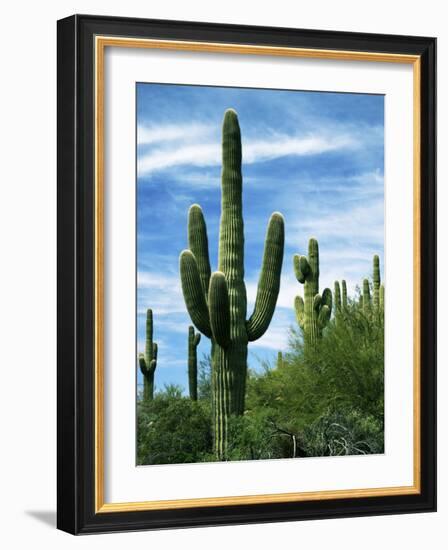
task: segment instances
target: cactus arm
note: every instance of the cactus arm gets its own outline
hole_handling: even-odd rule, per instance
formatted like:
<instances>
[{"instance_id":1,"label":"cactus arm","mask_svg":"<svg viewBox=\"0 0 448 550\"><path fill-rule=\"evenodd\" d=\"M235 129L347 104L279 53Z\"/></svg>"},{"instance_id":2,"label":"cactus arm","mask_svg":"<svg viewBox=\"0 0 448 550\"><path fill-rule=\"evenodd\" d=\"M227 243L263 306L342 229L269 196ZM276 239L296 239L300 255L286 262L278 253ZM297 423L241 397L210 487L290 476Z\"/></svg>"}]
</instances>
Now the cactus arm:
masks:
<instances>
[{"instance_id":1,"label":"cactus arm","mask_svg":"<svg viewBox=\"0 0 448 550\"><path fill-rule=\"evenodd\" d=\"M262 266L259 280L254 310L246 325L247 329L248 341L254 341L261 337L266 331L273 316L280 288L280 279L283 260L284 242L284 220L282 215L278 213L274 213L271 217L268 226L265 243Z\"/></svg>"},{"instance_id":2,"label":"cactus arm","mask_svg":"<svg viewBox=\"0 0 448 550\"><path fill-rule=\"evenodd\" d=\"M211 338L212 334L210 324L209 313L204 293L203 294L201 281L196 259L192 252L188 250L184 250L180 256L180 272L182 289L185 303L191 319L195 326L207 337Z\"/></svg>"},{"instance_id":3,"label":"cactus arm","mask_svg":"<svg viewBox=\"0 0 448 550\"><path fill-rule=\"evenodd\" d=\"M144 377L147 373L147 371L146 362L144 356L145 355L141 353L139 356L139 364L141 372L143 375Z\"/></svg>"},{"instance_id":4,"label":"cactus arm","mask_svg":"<svg viewBox=\"0 0 448 550\"><path fill-rule=\"evenodd\" d=\"M153 345L153 359L157 361L158 353L158 345L159 344L155 343Z\"/></svg>"},{"instance_id":5,"label":"cactus arm","mask_svg":"<svg viewBox=\"0 0 448 550\"><path fill-rule=\"evenodd\" d=\"M293 264L296 277L300 283L304 283L310 271L310 267L308 262L305 256L300 255L296 254L293 257Z\"/></svg>"},{"instance_id":6,"label":"cactus arm","mask_svg":"<svg viewBox=\"0 0 448 550\"><path fill-rule=\"evenodd\" d=\"M322 294L322 305L327 305L331 313L332 307L332 293L330 289L329 288L325 288Z\"/></svg>"},{"instance_id":7,"label":"cactus arm","mask_svg":"<svg viewBox=\"0 0 448 550\"><path fill-rule=\"evenodd\" d=\"M198 333L194 336L194 344L196 348L199 344L201 340L201 335L202 334Z\"/></svg>"},{"instance_id":8,"label":"cactus arm","mask_svg":"<svg viewBox=\"0 0 448 550\"><path fill-rule=\"evenodd\" d=\"M297 321L299 325L303 330L305 325L305 320L304 303L303 298L299 295L298 294L295 298L294 303L294 307Z\"/></svg>"},{"instance_id":9,"label":"cactus arm","mask_svg":"<svg viewBox=\"0 0 448 550\"><path fill-rule=\"evenodd\" d=\"M153 374L154 373L157 365L158 349L158 345L157 343L153 343L153 357L150 363L150 370Z\"/></svg>"},{"instance_id":10,"label":"cactus arm","mask_svg":"<svg viewBox=\"0 0 448 550\"><path fill-rule=\"evenodd\" d=\"M331 310L328 305L323 305L320 310L318 316L318 325L321 330L325 327L329 320L331 315Z\"/></svg>"},{"instance_id":11,"label":"cactus arm","mask_svg":"<svg viewBox=\"0 0 448 550\"><path fill-rule=\"evenodd\" d=\"M195 256L199 272L204 295L207 297L208 293L211 271L209 257L209 250L206 224L201 207L195 203L189 208L188 223L188 240L189 248L194 255Z\"/></svg>"},{"instance_id":12,"label":"cactus arm","mask_svg":"<svg viewBox=\"0 0 448 550\"><path fill-rule=\"evenodd\" d=\"M320 294L316 294L313 299L313 309L317 312L319 312L322 304L322 298Z\"/></svg>"},{"instance_id":13,"label":"cactus arm","mask_svg":"<svg viewBox=\"0 0 448 550\"><path fill-rule=\"evenodd\" d=\"M223 348L227 348L230 342L230 307L228 291L226 280L224 274L218 271L213 273L210 280L208 302L209 302L210 324L214 340Z\"/></svg>"}]
</instances>

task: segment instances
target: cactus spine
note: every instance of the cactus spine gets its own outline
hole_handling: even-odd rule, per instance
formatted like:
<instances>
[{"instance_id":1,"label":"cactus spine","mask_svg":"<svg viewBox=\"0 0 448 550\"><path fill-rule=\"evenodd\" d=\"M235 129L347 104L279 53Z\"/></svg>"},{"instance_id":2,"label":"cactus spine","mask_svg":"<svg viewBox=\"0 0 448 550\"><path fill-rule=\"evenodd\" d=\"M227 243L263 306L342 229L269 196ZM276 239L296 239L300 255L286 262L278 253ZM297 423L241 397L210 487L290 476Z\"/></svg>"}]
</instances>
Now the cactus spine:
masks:
<instances>
[{"instance_id":1,"label":"cactus spine","mask_svg":"<svg viewBox=\"0 0 448 550\"><path fill-rule=\"evenodd\" d=\"M188 341L188 369L189 391L190 396L191 400L197 401L198 396L197 391L197 346L199 345L201 338L201 333L195 333L193 326L189 326Z\"/></svg>"},{"instance_id":2,"label":"cactus spine","mask_svg":"<svg viewBox=\"0 0 448 550\"><path fill-rule=\"evenodd\" d=\"M144 401L149 401L153 399L154 389L154 374L156 369L158 349L157 343L153 342L153 313L151 309L147 309L146 326L146 333L145 354L141 353L139 356L139 363L140 369L143 375L144 385L143 397Z\"/></svg>"},{"instance_id":3,"label":"cactus spine","mask_svg":"<svg viewBox=\"0 0 448 550\"><path fill-rule=\"evenodd\" d=\"M322 331L330 319L332 307L332 292L326 287L321 296L319 293L319 251L317 239L313 238L309 240L308 257L296 254L293 258L294 269L297 280L304 285L304 299L300 296L296 296L295 300L295 304L296 317L299 325L303 330L305 346L314 346L322 335Z\"/></svg>"},{"instance_id":4,"label":"cactus spine","mask_svg":"<svg viewBox=\"0 0 448 550\"><path fill-rule=\"evenodd\" d=\"M247 344L261 337L267 329L274 312L279 290L284 244L284 220L280 213L274 213L269 220L254 312L246 322L247 307L246 290L244 279L244 234L242 208L241 139L238 117L234 110L228 109L224 115L222 138L222 163L221 212L218 259L218 270L211 275L206 227L201 208L197 204L190 207L188 227L189 249L182 252L180 258L180 274L185 303L192 321L198 330L212 340L212 385L215 453L218 459L225 460L227 455L228 437L227 426L230 415L243 415L247 369Z\"/></svg>"}]
</instances>

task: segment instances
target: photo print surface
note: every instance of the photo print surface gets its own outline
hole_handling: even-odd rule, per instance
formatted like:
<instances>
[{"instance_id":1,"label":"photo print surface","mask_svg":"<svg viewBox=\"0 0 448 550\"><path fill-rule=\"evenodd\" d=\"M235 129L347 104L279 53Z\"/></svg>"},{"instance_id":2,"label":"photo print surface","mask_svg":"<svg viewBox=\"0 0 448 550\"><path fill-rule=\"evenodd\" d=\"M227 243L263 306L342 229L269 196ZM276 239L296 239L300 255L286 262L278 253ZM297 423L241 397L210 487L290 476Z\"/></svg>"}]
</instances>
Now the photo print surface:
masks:
<instances>
[{"instance_id":1,"label":"photo print surface","mask_svg":"<svg viewBox=\"0 0 448 550\"><path fill-rule=\"evenodd\" d=\"M384 96L380 95L138 83L136 120L137 305L136 379L137 411L137 465L143 465L329 456L384 454Z\"/></svg>"}]
</instances>

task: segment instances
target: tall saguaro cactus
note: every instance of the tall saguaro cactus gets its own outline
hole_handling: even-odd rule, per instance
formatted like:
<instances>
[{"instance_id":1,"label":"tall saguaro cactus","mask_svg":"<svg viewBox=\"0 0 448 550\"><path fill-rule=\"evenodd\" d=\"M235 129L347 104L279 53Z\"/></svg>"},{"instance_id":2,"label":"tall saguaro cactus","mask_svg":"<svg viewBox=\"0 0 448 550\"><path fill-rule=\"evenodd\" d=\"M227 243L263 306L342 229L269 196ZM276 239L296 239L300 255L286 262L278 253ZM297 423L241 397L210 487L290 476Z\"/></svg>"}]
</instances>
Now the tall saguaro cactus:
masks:
<instances>
[{"instance_id":1,"label":"tall saguaro cactus","mask_svg":"<svg viewBox=\"0 0 448 550\"><path fill-rule=\"evenodd\" d=\"M299 325L303 330L305 346L314 346L322 334L322 331L330 319L332 307L332 292L326 287L321 296L319 293L319 251L317 239L312 238L309 240L308 257L296 254L294 255L293 260L294 269L297 280L304 285L304 299L299 294L295 299L295 304L296 317Z\"/></svg>"},{"instance_id":2,"label":"tall saguaro cactus","mask_svg":"<svg viewBox=\"0 0 448 550\"><path fill-rule=\"evenodd\" d=\"M199 345L201 338L201 333L195 333L193 326L189 326L188 341L188 369L189 391L190 396L191 400L196 401L198 397L197 388L197 346Z\"/></svg>"},{"instance_id":3,"label":"tall saguaro cactus","mask_svg":"<svg viewBox=\"0 0 448 550\"><path fill-rule=\"evenodd\" d=\"M241 137L237 114L233 109L225 111L222 134L222 164L221 213L218 258L218 270L211 275L206 227L201 208L197 204L191 207L189 213L188 230L189 250L184 250L180 256L180 273L183 293L187 309L193 323L199 331L212 340L212 385L215 453L218 459L226 459L228 444L228 423L230 416L243 414L247 371L247 344L261 337L267 329L274 312L279 291L284 245L284 221L281 214L273 213L269 221L254 311L250 318L246 320L247 308L246 289L244 281L244 228L242 208Z\"/></svg>"},{"instance_id":4,"label":"tall saguaro cactus","mask_svg":"<svg viewBox=\"0 0 448 550\"><path fill-rule=\"evenodd\" d=\"M154 389L154 376L157 364L157 360L158 348L157 343L153 342L153 313L151 309L147 309L146 328L146 333L145 354L141 353L139 356L139 363L140 369L143 375L144 385L143 397L144 401L149 401L153 399Z\"/></svg>"}]
</instances>

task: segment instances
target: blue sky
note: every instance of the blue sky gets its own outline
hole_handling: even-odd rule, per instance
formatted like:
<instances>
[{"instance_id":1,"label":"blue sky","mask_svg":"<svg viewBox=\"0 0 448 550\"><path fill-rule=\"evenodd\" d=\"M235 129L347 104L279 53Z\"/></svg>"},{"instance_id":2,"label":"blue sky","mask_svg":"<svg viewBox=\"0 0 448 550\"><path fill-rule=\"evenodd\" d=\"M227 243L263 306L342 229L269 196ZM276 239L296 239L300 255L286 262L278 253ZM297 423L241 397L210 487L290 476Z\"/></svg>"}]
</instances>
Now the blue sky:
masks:
<instances>
[{"instance_id":1,"label":"blue sky","mask_svg":"<svg viewBox=\"0 0 448 550\"><path fill-rule=\"evenodd\" d=\"M293 305L294 296L304 291L293 275L292 258L294 253L306 254L308 238L317 237L320 249L320 289L333 286L336 279L346 279L350 296L365 276L371 276L373 254L378 253L383 261L384 230L384 96L377 95L229 88L139 83L137 89L137 351L144 351L146 308L153 308L154 336L160 347L155 386L161 388L168 383L175 383L187 388L187 334L190 321L184 305L178 271L178 256L187 245L187 212L191 204L198 203L203 209L207 224L212 270L216 270L220 209L221 125L224 112L229 106L238 112L242 136L243 158L243 205L245 228L245 276L248 298L248 318L252 312L262 256L266 226L272 211L280 211L285 217L285 251L279 299L271 325L263 338L249 345L249 367L256 369L262 360L274 359L278 350L287 349L288 328L295 324ZM204 336L198 349L199 358L210 350L210 341Z\"/></svg>"}]
</instances>

